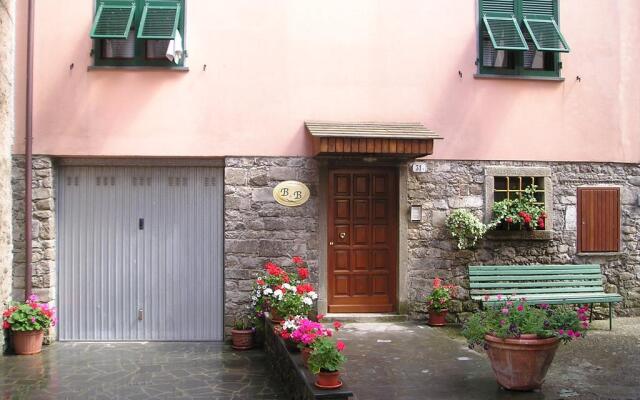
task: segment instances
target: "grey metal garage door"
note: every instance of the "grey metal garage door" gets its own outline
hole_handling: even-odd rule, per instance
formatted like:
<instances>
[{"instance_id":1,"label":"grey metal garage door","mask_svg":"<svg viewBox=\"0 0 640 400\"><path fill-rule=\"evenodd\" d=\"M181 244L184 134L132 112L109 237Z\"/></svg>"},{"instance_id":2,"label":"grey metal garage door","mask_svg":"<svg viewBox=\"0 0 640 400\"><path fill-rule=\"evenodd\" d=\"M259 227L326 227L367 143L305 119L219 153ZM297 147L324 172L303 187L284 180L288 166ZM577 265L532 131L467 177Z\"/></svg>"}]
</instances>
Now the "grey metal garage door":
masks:
<instances>
[{"instance_id":1,"label":"grey metal garage door","mask_svg":"<svg viewBox=\"0 0 640 400\"><path fill-rule=\"evenodd\" d=\"M221 168L199 167L88 167L69 166L61 168L58 180L58 276L59 339L101 341L134 340L201 341L223 339L223 172Z\"/></svg>"}]
</instances>

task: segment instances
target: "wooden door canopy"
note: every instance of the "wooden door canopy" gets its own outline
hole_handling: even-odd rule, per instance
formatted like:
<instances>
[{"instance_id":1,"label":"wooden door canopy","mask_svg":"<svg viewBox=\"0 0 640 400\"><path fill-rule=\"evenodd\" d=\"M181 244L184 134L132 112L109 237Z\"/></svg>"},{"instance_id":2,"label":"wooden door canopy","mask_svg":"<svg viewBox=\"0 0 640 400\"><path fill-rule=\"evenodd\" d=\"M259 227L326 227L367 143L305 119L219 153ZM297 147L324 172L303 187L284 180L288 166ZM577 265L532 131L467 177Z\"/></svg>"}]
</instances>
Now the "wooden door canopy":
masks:
<instances>
[{"instance_id":1,"label":"wooden door canopy","mask_svg":"<svg viewBox=\"0 0 640 400\"><path fill-rule=\"evenodd\" d=\"M420 123L371 123L305 122L306 129L312 137L314 156L363 155L370 155L409 158L414 158L433 154L434 139L443 139Z\"/></svg>"}]
</instances>

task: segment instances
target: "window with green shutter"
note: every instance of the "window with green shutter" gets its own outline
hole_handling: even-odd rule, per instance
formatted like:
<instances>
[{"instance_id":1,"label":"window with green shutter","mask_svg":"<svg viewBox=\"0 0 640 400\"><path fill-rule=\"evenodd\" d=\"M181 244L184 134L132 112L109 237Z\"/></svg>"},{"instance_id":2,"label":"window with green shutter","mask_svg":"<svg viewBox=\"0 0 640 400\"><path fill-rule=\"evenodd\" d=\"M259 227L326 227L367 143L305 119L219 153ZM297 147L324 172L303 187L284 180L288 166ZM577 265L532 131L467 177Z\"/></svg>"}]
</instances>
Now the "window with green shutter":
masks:
<instances>
[{"instance_id":1,"label":"window with green shutter","mask_svg":"<svg viewBox=\"0 0 640 400\"><path fill-rule=\"evenodd\" d=\"M184 45L183 41L184 33L184 0L96 0L96 11L90 35L94 40L94 65L99 66L117 66L178 67L182 67L184 63ZM167 58L165 54L176 47L178 41L178 49L183 48L182 56L177 63Z\"/></svg>"},{"instance_id":2,"label":"window with green shutter","mask_svg":"<svg viewBox=\"0 0 640 400\"><path fill-rule=\"evenodd\" d=\"M558 18L558 0L479 0L479 45L478 70L480 75L515 75L537 77L559 77L561 65L559 53L570 51L569 47L559 27Z\"/></svg>"}]
</instances>

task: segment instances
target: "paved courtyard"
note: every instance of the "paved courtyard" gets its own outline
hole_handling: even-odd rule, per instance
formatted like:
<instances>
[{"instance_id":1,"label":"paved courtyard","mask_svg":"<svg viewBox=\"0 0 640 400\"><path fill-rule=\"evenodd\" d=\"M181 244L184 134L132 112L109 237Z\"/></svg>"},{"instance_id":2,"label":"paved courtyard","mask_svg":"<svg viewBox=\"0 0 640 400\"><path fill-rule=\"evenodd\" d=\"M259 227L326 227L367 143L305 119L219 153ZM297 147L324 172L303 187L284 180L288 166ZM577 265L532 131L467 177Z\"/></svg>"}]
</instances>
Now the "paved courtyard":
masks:
<instances>
[{"instance_id":1,"label":"paved courtyard","mask_svg":"<svg viewBox=\"0 0 640 400\"><path fill-rule=\"evenodd\" d=\"M640 399L640 318L615 319L613 333L608 331L607 321L595 321L595 328L586 339L560 347L541 391L526 393L509 392L499 388L493 376L488 360L484 354L469 350L458 329L446 328L432 328L423 324L405 323L368 324L364 323L347 324L339 336L347 343L348 362L345 376L359 400L374 399L396 399L400 400L427 399L463 399L467 400L508 399L537 400L564 399Z\"/></svg>"},{"instance_id":2,"label":"paved courtyard","mask_svg":"<svg viewBox=\"0 0 640 400\"><path fill-rule=\"evenodd\" d=\"M176 399L187 398L191 399L242 400L248 399L267 400L285 399L276 386L272 385L266 369L262 350L254 350L247 352L233 352L228 345L217 343L115 343L111 344L59 342L47 347L41 355L16 357L12 356L0 357L0 399Z\"/></svg>"},{"instance_id":3,"label":"paved courtyard","mask_svg":"<svg viewBox=\"0 0 640 400\"><path fill-rule=\"evenodd\" d=\"M640 318L616 319L613 333L606 330L606 321L597 321L595 330L584 340L560 347L542 390L531 393L514 393L505 391L497 387L485 355L469 350L456 328L431 328L423 324L407 323L347 324L339 335L348 345L346 352L349 359L344 374L358 400L469 399L516 399L531 400L566 399L640 399L640 335L637 330ZM249 400L271 400L288 399L287 395L278 391L264 365L264 353L260 350L239 353L231 351L228 345L216 343L57 343L46 347L42 355L21 357L11 356L0 357L0 399L172 399L177 398Z\"/></svg>"}]
</instances>

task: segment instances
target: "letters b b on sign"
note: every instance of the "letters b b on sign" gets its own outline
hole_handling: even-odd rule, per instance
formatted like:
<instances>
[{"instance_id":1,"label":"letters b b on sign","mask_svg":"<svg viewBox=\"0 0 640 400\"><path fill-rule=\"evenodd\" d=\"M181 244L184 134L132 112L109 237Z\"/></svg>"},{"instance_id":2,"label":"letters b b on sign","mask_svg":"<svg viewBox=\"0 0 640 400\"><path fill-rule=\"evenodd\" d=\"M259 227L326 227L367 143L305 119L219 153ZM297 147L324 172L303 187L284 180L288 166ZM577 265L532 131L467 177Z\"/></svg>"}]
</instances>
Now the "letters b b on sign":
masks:
<instances>
[{"instance_id":1,"label":"letters b b on sign","mask_svg":"<svg viewBox=\"0 0 640 400\"><path fill-rule=\"evenodd\" d=\"M308 188L304 183L296 181L285 181L278 184L273 191L273 197L281 205L293 207L302 205L310 198L310 192Z\"/></svg>"}]
</instances>

